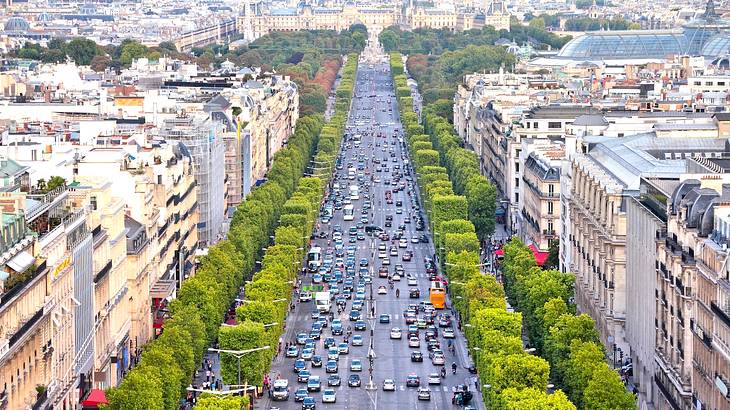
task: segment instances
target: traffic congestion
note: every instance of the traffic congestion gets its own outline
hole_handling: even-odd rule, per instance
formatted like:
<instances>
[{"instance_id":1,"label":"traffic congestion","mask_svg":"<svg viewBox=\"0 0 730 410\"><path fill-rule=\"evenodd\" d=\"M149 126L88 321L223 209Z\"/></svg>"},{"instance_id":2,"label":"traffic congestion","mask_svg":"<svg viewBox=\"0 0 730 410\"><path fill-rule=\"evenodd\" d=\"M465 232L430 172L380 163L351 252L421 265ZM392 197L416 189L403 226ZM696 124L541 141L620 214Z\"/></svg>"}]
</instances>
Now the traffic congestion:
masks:
<instances>
[{"instance_id":1,"label":"traffic congestion","mask_svg":"<svg viewBox=\"0 0 730 410\"><path fill-rule=\"evenodd\" d=\"M466 352L464 339L451 312L447 295L448 284L438 270L426 213L420 202L415 178L400 123L386 56L360 62L348 123L334 173L323 202L297 290L296 303L286 323L286 331L270 376L273 381L270 398L262 408L292 409L339 408L354 409L393 408L482 408L479 395L471 391L473 366Z\"/></svg>"}]
</instances>

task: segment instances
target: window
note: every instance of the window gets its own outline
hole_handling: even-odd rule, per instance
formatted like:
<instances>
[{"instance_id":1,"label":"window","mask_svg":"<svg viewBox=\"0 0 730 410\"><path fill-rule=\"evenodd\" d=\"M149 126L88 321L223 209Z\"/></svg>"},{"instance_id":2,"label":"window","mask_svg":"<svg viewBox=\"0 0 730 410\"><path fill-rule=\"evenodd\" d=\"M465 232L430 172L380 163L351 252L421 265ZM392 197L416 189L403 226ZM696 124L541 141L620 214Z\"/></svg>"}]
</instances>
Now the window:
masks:
<instances>
[{"instance_id":1,"label":"window","mask_svg":"<svg viewBox=\"0 0 730 410\"><path fill-rule=\"evenodd\" d=\"M559 129L562 127L562 123L560 122L548 122L548 128L551 129Z\"/></svg>"},{"instance_id":2,"label":"window","mask_svg":"<svg viewBox=\"0 0 730 410\"><path fill-rule=\"evenodd\" d=\"M519 161L516 161L515 164L515 172L520 172L520 165Z\"/></svg>"},{"instance_id":3,"label":"window","mask_svg":"<svg viewBox=\"0 0 730 410\"><path fill-rule=\"evenodd\" d=\"M531 124L528 120L528 122L526 122L526 128L529 128L527 129L531 128Z\"/></svg>"},{"instance_id":4,"label":"window","mask_svg":"<svg viewBox=\"0 0 730 410\"><path fill-rule=\"evenodd\" d=\"M515 187L519 187L519 178L516 177L515 180Z\"/></svg>"},{"instance_id":5,"label":"window","mask_svg":"<svg viewBox=\"0 0 730 410\"><path fill-rule=\"evenodd\" d=\"M694 85L696 86L700 86L702 85L701 81L694 81Z\"/></svg>"},{"instance_id":6,"label":"window","mask_svg":"<svg viewBox=\"0 0 730 410\"><path fill-rule=\"evenodd\" d=\"M553 202L551 201L549 201L547 205L547 213L550 215L552 215L554 210Z\"/></svg>"},{"instance_id":7,"label":"window","mask_svg":"<svg viewBox=\"0 0 730 410\"><path fill-rule=\"evenodd\" d=\"M549 184L548 187L548 192L550 195L550 196L554 195L554 184Z\"/></svg>"},{"instance_id":8,"label":"window","mask_svg":"<svg viewBox=\"0 0 730 410\"><path fill-rule=\"evenodd\" d=\"M515 202L518 203L519 203L519 193L515 193Z\"/></svg>"},{"instance_id":9,"label":"window","mask_svg":"<svg viewBox=\"0 0 730 410\"><path fill-rule=\"evenodd\" d=\"M718 81L717 84L719 86L725 86L725 82L723 81Z\"/></svg>"},{"instance_id":10,"label":"window","mask_svg":"<svg viewBox=\"0 0 730 410\"><path fill-rule=\"evenodd\" d=\"M554 225L552 221L548 221L547 229L548 233L548 234L552 234L552 233L554 230Z\"/></svg>"},{"instance_id":11,"label":"window","mask_svg":"<svg viewBox=\"0 0 730 410\"><path fill-rule=\"evenodd\" d=\"M97 210L97 200L96 196L91 196L90 201L91 206L92 210Z\"/></svg>"}]
</instances>

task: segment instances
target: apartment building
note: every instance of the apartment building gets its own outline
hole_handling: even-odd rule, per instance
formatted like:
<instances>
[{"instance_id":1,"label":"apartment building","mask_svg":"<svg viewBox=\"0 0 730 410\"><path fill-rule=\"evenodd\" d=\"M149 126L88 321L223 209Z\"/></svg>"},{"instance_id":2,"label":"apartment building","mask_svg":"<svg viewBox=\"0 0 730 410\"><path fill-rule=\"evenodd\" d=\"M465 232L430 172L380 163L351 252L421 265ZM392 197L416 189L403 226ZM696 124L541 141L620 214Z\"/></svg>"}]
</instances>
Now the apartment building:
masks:
<instances>
[{"instance_id":1,"label":"apartment building","mask_svg":"<svg viewBox=\"0 0 730 410\"><path fill-rule=\"evenodd\" d=\"M609 352L617 351L617 359L628 357L632 354L626 335L627 307L627 242L628 227L627 205L631 199L641 194L641 177L661 180L676 179L687 170L685 160L696 156L712 156L721 155L725 148L725 141L717 139L693 139L661 138L648 134L615 139L611 138L588 139L579 153L570 157L569 195L561 195L561 206L569 212L570 218L563 221L569 226L563 228L570 232L566 242L560 244L570 256L565 260L561 260L561 267L576 274L576 303L580 311L587 313L595 320L603 343ZM660 259L663 252L657 248L657 254Z\"/></svg>"},{"instance_id":2,"label":"apartment building","mask_svg":"<svg viewBox=\"0 0 730 410\"><path fill-rule=\"evenodd\" d=\"M523 199L521 213L522 219L526 222L523 224L524 230L520 235L540 250L545 251L549 250L550 246L557 241L560 235L560 182L561 162L565 157L565 149L563 144L529 144L533 146L523 148L523 157L519 159L524 166L521 189ZM525 159L524 152L529 152Z\"/></svg>"},{"instance_id":3,"label":"apartment building","mask_svg":"<svg viewBox=\"0 0 730 410\"><path fill-rule=\"evenodd\" d=\"M233 118L235 124L234 129L224 134L226 149L225 153L226 175L229 181L228 206L232 208L239 204L257 183L262 181L276 153L282 148L294 131L299 117L299 96L297 86L287 77L273 76L252 81L248 81L234 94L230 95L230 106L239 108L240 112Z\"/></svg>"},{"instance_id":4,"label":"apartment building","mask_svg":"<svg viewBox=\"0 0 730 410\"><path fill-rule=\"evenodd\" d=\"M180 141L190 153L194 167L194 178L197 184L198 222L198 245L202 248L212 245L222 238L223 234L222 230L225 217L227 183L226 179L224 153L225 149L223 138L224 126L221 122L204 117L196 117L189 115L182 114L172 119L166 119L159 134L167 141Z\"/></svg>"}]
</instances>

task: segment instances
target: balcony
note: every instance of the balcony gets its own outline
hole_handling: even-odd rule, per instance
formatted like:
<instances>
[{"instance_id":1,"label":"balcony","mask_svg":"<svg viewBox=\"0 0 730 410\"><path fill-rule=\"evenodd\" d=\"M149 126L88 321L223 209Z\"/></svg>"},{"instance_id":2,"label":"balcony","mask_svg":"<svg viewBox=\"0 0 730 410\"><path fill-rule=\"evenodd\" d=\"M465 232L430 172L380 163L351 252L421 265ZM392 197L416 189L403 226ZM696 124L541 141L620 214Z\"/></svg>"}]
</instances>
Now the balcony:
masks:
<instances>
[{"instance_id":1,"label":"balcony","mask_svg":"<svg viewBox=\"0 0 730 410\"><path fill-rule=\"evenodd\" d=\"M2 307L19 295L42 273L46 272L47 266L45 259L40 264L32 266L27 270L25 272L13 274L5 283L5 287L3 292L0 296L0 308Z\"/></svg>"},{"instance_id":2,"label":"balcony","mask_svg":"<svg viewBox=\"0 0 730 410\"><path fill-rule=\"evenodd\" d=\"M9 338L9 348L12 349L14 345L20 341L22 337L28 333L40 320L43 316L43 308L41 308L15 331Z\"/></svg>"},{"instance_id":3,"label":"balcony","mask_svg":"<svg viewBox=\"0 0 730 410\"><path fill-rule=\"evenodd\" d=\"M32 192L26 196L26 198L35 201L33 207L26 210L26 218L28 221L32 221L38 216L47 211L53 207L63 203L68 195L68 187L64 184L46 192L40 191Z\"/></svg>"},{"instance_id":4,"label":"balcony","mask_svg":"<svg viewBox=\"0 0 730 410\"><path fill-rule=\"evenodd\" d=\"M112 266L112 262L110 259L105 265L95 276L93 280L94 284L100 282L111 270Z\"/></svg>"}]
</instances>

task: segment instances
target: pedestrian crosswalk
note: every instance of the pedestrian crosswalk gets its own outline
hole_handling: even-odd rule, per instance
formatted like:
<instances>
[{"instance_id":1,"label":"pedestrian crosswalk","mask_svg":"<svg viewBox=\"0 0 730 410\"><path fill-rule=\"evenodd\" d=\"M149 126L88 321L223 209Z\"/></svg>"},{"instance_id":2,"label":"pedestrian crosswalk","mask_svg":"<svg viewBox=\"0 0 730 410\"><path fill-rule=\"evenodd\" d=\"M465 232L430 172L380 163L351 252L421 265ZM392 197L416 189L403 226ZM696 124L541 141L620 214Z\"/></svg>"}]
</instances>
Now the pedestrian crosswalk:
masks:
<instances>
[{"instance_id":1,"label":"pedestrian crosswalk","mask_svg":"<svg viewBox=\"0 0 730 410\"><path fill-rule=\"evenodd\" d=\"M432 392L439 391L448 392L452 392L452 393L457 391L457 386L441 385L428 385ZM404 384L396 384L396 390L400 391L413 390L415 391L418 388L414 387L409 387ZM336 388L337 391L352 389L352 387L348 387L345 383ZM382 390L382 382L378 383L375 384L379 386L377 387ZM363 385L367 383L367 381L363 381ZM425 387L427 385L421 384ZM365 376L364 379L368 379Z\"/></svg>"}]
</instances>

